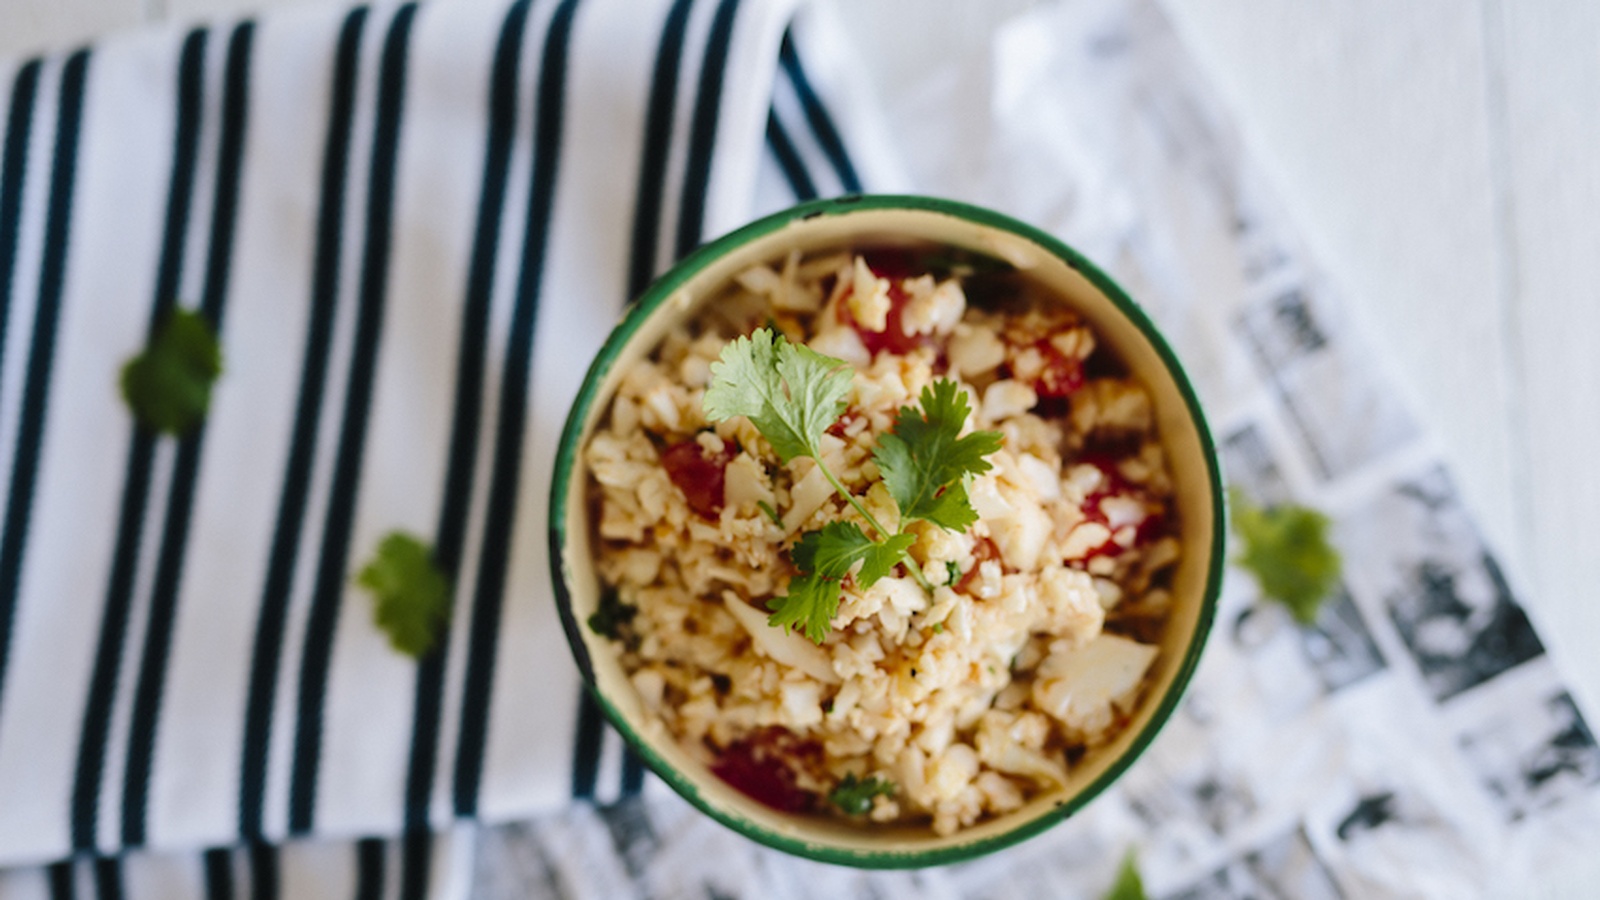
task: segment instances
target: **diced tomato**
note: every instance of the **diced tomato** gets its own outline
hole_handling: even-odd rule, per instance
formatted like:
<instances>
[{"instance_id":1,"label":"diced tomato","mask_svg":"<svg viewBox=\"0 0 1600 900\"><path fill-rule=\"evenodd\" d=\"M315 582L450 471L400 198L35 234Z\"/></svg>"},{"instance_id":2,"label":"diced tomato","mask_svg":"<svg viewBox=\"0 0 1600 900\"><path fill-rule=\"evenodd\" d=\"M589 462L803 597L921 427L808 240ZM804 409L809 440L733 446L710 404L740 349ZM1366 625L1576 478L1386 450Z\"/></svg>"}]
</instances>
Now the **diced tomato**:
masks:
<instances>
[{"instance_id":1,"label":"diced tomato","mask_svg":"<svg viewBox=\"0 0 1600 900\"><path fill-rule=\"evenodd\" d=\"M848 307L848 291L838 307L839 321L855 329L868 352L874 356L884 350L901 356L933 342L926 334L906 335L903 325L904 308L910 300L902 286L902 279L913 273L910 256L896 251L877 251L864 256L873 274L889 280L889 308L887 312L885 329L880 332L867 330L856 322Z\"/></svg>"},{"instance_id":2,"label":"diced tomato","mask_svg":"<svg viewBox=\"0 0 1600 900\"><path fill-rule=\"evenodd\" d=\"M747 796L775 810L791 813L806 812L815 806L816 796L799 786L789 760L806 749L797 742L791 732L772 727L737 742L723 750L712 768L713 773L725 782Z\"/></svg>"},{"instance_id":3,"label":"diced tomato","mask_svg":"<svg viewBox=\"0 0 1600 900\"><path fill-rule=\"evenodd\" d=\"M720 453L710 454L692 439L667 447L661 454L662 463L674 485L682 491L689 506L698 514L707 519L717 519L724 505L725 468L734 457L733 449L726 447Z\"/></svg>"},{"instance_id":4,"label":"diced tomato","mask_svg":"<svg viewBox=\"0 0 1600 900\"><path fill-rule=\"evenodd\" d=\"M989 560L998 560L1000 556L998 547L993 540L984 536L976 541L973 552L974 561L972 566L955 585L955 591L962 593L966 593L969 587L980 575L979 569L983 562Z\"/></svg>"},{"instance_id":5,"label":"diced tomato","mask_svg":"<svg viewBox=\"0 0 1600 900\"><path fill-rule=\"evenodd\" d=\"M1078 462L1093 465L1102 472L1102 486L1086 497L1082 507L1086 520L1111 527L1102 504L1111 496L1123 496L1143 500L1143 492L1124 478L1111 457L1101 454L1093 454L1080 458ZM1163 516L1147 513L1135 528L1133 547L1143 546L1153 541L1162 532ZM1102 556L1115 557L1130 549L1109 537L1105 542L1087 552L1084 561Z\"/></svg>"},{"instance_id":6,"label":"diced tomato","mask_svg":"<svg viewBox=\"0 0 1600 900\"><path fill-rule=\"evenodd\" d=\"M1075 358L1064 355L1047 339L1039 339L1033 346L1044 358L1044 368L1032 384L1037 395L1040 399L1054 399L1067 397L1085 384L1085 376L1082 362Z\"/></svg>"}]
</instances>

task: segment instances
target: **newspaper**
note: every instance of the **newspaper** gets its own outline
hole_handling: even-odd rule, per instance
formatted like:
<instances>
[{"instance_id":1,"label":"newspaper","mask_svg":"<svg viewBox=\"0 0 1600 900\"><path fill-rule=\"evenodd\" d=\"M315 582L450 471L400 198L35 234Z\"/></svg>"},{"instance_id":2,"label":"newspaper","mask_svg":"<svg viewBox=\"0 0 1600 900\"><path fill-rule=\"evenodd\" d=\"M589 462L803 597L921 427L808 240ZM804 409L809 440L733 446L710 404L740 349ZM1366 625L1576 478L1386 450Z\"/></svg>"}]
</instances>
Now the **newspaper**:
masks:
<instances>
[{"instance_id":1,"label":"newspaper","mask_svg":"<svg viewBox=\"0 0 1600 900\"><path fill-rule=\"evenodd\" d=\"M476 895L483 897L1013 898L1099 895L1127 849L1135 848L1150 896L1174 899L1513 896L1552 860L1587 851L1600 828L1600 747L1523 609L1523 600L1466 510L1438 453L1330 283L1307 256L1165 18L1150 0L1116 0L1038 8L1000 28L991 46L930 72L921 94L889 104L889 119L918 189L996 207L1052 231L1100 262L1142 302L1174 344L1200 389L1230 482L1260 504L1294 499L1329 512L1345 562L1343 584L1309 627L1259 598L1251 578L1231 571L1203 663L1182 705L1155 744L1112 790L1043 836L985 859L937 871L868 873L810 863L763 849L702 816L664 789L636 801L488 831L479 840Z\"/></svg>"}]
</instances>

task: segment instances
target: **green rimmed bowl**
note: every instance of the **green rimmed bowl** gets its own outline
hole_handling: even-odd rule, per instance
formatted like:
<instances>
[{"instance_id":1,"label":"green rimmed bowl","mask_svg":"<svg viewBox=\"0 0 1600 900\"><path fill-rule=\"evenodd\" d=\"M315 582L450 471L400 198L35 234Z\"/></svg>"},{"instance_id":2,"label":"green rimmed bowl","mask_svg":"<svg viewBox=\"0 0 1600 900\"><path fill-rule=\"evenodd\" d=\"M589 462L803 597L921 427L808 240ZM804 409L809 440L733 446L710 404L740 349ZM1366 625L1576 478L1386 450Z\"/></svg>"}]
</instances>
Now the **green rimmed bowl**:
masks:
<instances>
[{"instance_id":1,"label":"green rimmed bowl","mask_svg":"<svg viewBox=\"0 0 1600 900\"><path fill-rule=\"evenodd\" d=\"M1141 308L1112 281L1075 251L1041 231L992 211L951 201L911 196L858 196L808 203L756 221L697 250L652 285L612 333L587 373L561 436L549 506L552 573L561 618L578 666L606 715L652 770L695 806L729 827L768 846L811 859L867 868L904 868L946 864L986 854L1033 836L1073 814L1117 779L1151 742L1176 706L1198 660L1213 619L1224 559L1224 504L1215 449L1194 391L1175 355ZM580 452L607 410L624 371L653 351L670 327L728 289L736 274L756 264L782 260L793 247L807 252L909 241L931 242L974 251L1010 262L1082 315L1150 392L1173 479L1183 555L1173 579L1173 606L1150 681L1128 725L1113 741L1091 750L1072 767L1068 785L1036 798L1019 810L941 838L928 829L886 828L777 812L745 796L716 777L643 708L610 641L582 625L597 608L602 588L597 574L587 475Z\"/></svg>"}]
</instances>

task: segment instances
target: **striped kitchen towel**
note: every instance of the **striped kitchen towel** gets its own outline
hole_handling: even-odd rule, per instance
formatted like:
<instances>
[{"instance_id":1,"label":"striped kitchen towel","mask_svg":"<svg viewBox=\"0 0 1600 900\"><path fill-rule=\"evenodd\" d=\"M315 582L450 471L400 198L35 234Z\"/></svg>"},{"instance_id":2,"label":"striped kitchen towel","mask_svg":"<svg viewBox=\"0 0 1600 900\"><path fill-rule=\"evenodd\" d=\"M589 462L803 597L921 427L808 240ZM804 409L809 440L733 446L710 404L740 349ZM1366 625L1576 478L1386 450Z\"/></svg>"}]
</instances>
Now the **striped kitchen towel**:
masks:
<instances>
[{"instance_id":1,"label":"striped kitchen towel","mask_svg":"<svg viewBox=\"0 0 1600 900\"><path fill-rule=\"evenodd\" d=\"M56 897L79 880L116 893L124 851L219 849L181 864L177 882L221 887L236 868L255 871L255 897L279 892L275 844L294 837L403 836L398 849L371 839L337 858L335 882L367 889L391 865L410 896L422 893L453 822L509 819L638 790L643 776L585 701L551 602L543 523L555 440L586 365L626 302L665 266L709 237L801 196L898 185L891 168L852 159L789 32L793 0L521 0L300 10L251 20L116 38L71 53L0 66L0 485L0 866L58 863L37 873ZM203 425L178 440L136 426L118 392L119 371L179 307L197 311L218 331L225 363ZM454 586L453 620L438 649L419 663L392 650L351 576L393 530L424 536Z\"/></svg>"}]
</instances>

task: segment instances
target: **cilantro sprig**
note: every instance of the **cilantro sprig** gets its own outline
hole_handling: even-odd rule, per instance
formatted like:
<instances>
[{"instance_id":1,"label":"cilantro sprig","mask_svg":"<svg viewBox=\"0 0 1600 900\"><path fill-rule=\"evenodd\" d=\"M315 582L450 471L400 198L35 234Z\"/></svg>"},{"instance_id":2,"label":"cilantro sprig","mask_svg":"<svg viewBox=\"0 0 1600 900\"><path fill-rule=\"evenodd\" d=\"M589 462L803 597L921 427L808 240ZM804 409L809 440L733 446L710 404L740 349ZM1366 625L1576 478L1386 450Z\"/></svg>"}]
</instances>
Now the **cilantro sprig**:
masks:
<instances>
[{"instance_id":1,"label":"cilantro sprig","mask_svg":"<svg viewBox=\"0 0 1600 900\"><path fill-rule=\"evenodd\" d=\"M852 375L848 364L792 342L768 327L729 343L711 368L712 382L704 397L704 410L713 423L737 416L748 417L786 464L799 456L813 459L836 493L847 501L874 532L871 536L856 523L840 521L802 535L789 554L799 574L790 581L787 594L769 600L770 626L801 629L819 645L826 638L841 598L843 578L850 573L864 590L900 566L931 594L933 586L908 551L917 538L905 528L918 519L959 532L978 520L966 492L966 478L990 470L986 456L999 449L1002 437L994 431L960 434L971 412L966 393L953 381L942 380L922 389L919 408L903 407L898 412L893 432L880 437L873 458L900 513L897 531L885 527L823 462L820 445L823 434L844 412Z\"/></svg>"},{"instance_id":2,"label":"cilantro sprig","mask_svg":"<svg viewBox=\"0 0 1600 900\"><path fill-rule=\"evenodd\" d=\"M1254 575L1264 596L1283 604L1300 623L1313 623L1322 601L1334 591L1340 577L1341 558L1327 537L1332 522L1317 509L1286 503L1260 508L1235 489L1230 495L1232 528L1245 546L1235 561Z\"/></svg>"},{"instance_id":3,"label":"cilantro sprig","mask_svg":"<svg viewBox=\"0 0 1600 900\"><path fill-rule=\"evenodd\" d=\"M872 801L875 796L892 796L896 789L893 783L879 778L875 776L858 780L854 773L846 775L828 795L829 801L848 815L859 816L868 813L872 807Z\"/></svg>"}]
</instances>

